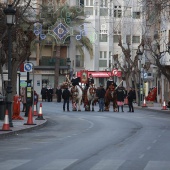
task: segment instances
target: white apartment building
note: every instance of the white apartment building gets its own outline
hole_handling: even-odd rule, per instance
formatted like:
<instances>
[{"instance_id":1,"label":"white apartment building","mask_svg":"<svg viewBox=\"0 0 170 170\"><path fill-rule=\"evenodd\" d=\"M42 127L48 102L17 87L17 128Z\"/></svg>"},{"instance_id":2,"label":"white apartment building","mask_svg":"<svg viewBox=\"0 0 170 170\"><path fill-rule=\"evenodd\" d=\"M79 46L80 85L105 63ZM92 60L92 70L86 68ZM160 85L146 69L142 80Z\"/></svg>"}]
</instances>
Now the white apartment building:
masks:
<instances>
[{"instance_id":1,"label":"white apartment building","mask_svg":"<svg viewBox=\"0 0 170 170\"><path fill-rule=\"evenodd\" d=\"M97 85L100 83L105 83L108 77L108 74L103 74L103 71L111 71L114 67L115 64L113 59L113 55L118 54L120 60L124 65L124 56L121 49L118 45L118 43L120 36L124 47L127 48L127 43L131 43L132 58L136 53L137 48L141 42L142 34L142 12L141 14L142 8L142 4L137 0L122 0L118 1L114 0L85 0L83 1L78 1L77 4L83 3L86 16L84 26L84 28L79 31L87 36L88 36L91 41L93 45L93 49L94 53L92 60L86 50L85 55L84 61L82 61L81 57L76 50L72 50L74 45L75 44L71 44L69 48L69 56L72 56L71 60L75 63L80 60L80 64L83 68L78 68L76 64L73 66L75 71L77 71L80 69L84 69L92 72L93 76L93 71L97 71L99 73L94 75ZM119 84L120 78L114 78ZM69 5L76 5L72 3ZM103 76L100 75L101 72Z\"/></svg>"}]
</instances>

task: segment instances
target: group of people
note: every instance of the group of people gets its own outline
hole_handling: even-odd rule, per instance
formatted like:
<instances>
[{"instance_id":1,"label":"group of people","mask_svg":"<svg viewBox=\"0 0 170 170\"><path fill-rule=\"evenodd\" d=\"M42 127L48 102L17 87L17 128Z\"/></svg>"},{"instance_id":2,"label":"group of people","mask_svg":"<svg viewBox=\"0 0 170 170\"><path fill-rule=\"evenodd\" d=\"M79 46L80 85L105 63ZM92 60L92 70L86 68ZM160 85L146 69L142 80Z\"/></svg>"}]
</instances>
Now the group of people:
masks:
<instances>
[{"instance_id":1,"label":"group of people","mask_svg":"<svg viewBox=\"0 0 170 170\"><path fill-rule=\"evenodd\" d=\"M127 91L122 85L118 87L117 86L112 77L110 76L107 82L106 89L106 91L102 84L99 85L101 86L97 89L96 93L97 99L98 97L99 108L99 112L103 112L104 110L105 95L107 90L111 84L113 84L115 88L115 90L117 97L117 105L118 113L121 107L121 111L124 112L123 108L124 104L124 99L127 98L128 98L129 111L127 112L134 112L133 102L136 98L136 96L134 88L130 88L128 92ZM63 99L64 100L63 105L63 110L64 112L67 104L67 111L69 111L69 102L71 94L67 86L66 87L63 92L59 92ZM90 85L94 84L94 80L91 74L90 73L88 80L86 84L85 89L86 90L88 89ZM71 80L72 85L74 86L79 84L79 81L77 77L73 73L73 77Z\"/></svg>"},{"instance_id":2,"label":"group of people","mask_svg":"<svg viewBox=\"0 0 170 170\"><path fill-rule=\"evenodd\" d=\"M50 87L46 87L48 88L44 87L41 89L42 101L46 101L51 102L53 101L53 89Z\"/></svg>"}]
</instances>

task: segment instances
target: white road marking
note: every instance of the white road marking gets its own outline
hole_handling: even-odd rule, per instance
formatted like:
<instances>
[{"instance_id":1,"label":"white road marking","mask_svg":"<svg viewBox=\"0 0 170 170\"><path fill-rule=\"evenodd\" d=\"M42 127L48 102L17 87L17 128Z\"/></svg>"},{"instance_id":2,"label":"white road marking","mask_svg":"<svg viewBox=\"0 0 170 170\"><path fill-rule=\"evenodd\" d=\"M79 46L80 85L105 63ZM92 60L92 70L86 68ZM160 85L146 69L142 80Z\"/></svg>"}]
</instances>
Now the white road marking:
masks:
<instances>
[{"instance_id":1,"label":"white road marking","mask_svg":"<svg viewBox=\"0 0 170 170\"><path fill-rule=\"evenodd\" d=\"M144 156L144 154L141 154L139 157L141 160Z\"/></svg>"},{"instance_id":2,"label":"white road marking","mask_svg":"<svg viewBox=\"0 0 170 170\"><path fill-rule=\"evenodd\" d=\"M89 169L92 170L109 170L113 169L114 166L114 170L116 170L126 161L124 160L102 160L99 162L91 168Z\"/></svg>"},{"instance_id":3,"label":"white road marking","mask_svg":"<svg viewBox=\"0 0 170 170\"><path fill-rule=\"evenodd\" d=\"M6 161L0 162L0 170L11 170L26 163L30 161L31 160L8 160Z\"/></svg>"},{"instance_id":4,"label":"white road marking","mask_svg":"<svg viewBox=\"0 0 170 170\"><path fill-rule=\"evenodd\" d=\"M144 169L145 170L169 170L170 168L170 162L168 161L149 161L147 165Z\"/></svg>"},{"instance_id":5,"label":"white road marking","mask_svg":"<svg viewBox=\"0 0 170 170\"><path fill-rule=\"evenodd\" d=\"M76 159L59 159L55 160L47 164L47 165L40 168L37 170L63 170L78 160Z\"/></svg>"}]
</instances>

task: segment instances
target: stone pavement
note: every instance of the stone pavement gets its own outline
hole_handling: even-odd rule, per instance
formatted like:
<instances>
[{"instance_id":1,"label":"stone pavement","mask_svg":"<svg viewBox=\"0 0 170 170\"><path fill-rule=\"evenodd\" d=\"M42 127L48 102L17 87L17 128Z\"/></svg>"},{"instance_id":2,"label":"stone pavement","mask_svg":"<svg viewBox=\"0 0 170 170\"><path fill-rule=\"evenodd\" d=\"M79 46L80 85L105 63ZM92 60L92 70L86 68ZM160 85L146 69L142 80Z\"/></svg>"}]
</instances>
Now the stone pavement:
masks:
<instances>
[{"instance_id":1,"label":"stone pavement","mask_svg":"<svg viewBox=\"0 0 170 170\"><path fill-rule=\"evenodd\" d=\"M12 121L13 125L13 127L10 127L10 130L12 131L2 131L3 123L4 125L4 120L0 120L0 138L6 137L12 135L17 135L18 133L27 132L31 130L36 129L42 127L47 123L47 119L45 119L44 115L43 117L45 120L34 120L38 117L36 116L33 117L33 123L36 125L24 125L24 123L27 123L28 117L24 117L24 114L26 113L21 112L20 115L24 120L14 120Z\"/></svg>"},{"instance_id":2,"label":"stone pavement","mask_svg":"<svg viewBox=\"0 0 170 170\"><path fill-rule=\"evenodd\" d=\"M27 123L27 119L29 118L25 117L24 116L25 113L21 112L20 116L24 118L24 120L13 120L13 126L15 127L11 127L9 128L13 131L0 131L0 138L6 137L10 135L17 135L19 133L30 131L30 130L42 127L47 123L47 119L43 120L35 120L37 117L38 116L34 116L33 119L33 123L37 124L35 125L24 125L24 123ZM156 111L161 113L164 112L170 113L170 112L169 108L168 110L162 110L162 105L158 103L149 104L148 107L143 107L139 106L135 103L134 102L134 107L139 109L152 110ZM1 130L4 123L4 121L2 120L0 120L0 130Z\"/></svg>"}]
</instances>

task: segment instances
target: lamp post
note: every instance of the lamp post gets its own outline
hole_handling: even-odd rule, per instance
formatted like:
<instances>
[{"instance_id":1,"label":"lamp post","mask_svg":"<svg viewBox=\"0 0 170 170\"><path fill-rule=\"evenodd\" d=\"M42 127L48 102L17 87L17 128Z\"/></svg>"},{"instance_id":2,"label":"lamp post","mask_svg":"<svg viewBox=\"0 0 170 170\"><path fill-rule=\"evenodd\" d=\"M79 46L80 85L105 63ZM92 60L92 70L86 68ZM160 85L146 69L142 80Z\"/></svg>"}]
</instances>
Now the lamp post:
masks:
<instances>
[{"instance_id":1,"label":"lamp post","mask_svg":"<svg viewBox=\"0 0 170 170\"><path fill-rule=\"evenodd\" d=\"M71 62L70 58L67 58L67 62L66 60L68 68L69 80L71 78L70 71Z\"/></svg>"},{"instance_id":2,"label":"lamp post","mask_svg":"<svg viewBox=\"0 0 170 170\"><path fill-rule=\"evenodd\" d=\"M12 59L11 54L12 49L11 34L11 29L14 24L15 20L15 16L16 10L14 10L11 4L7 6L9 7L5 9L4 8L4 13L6 16L6 23L8 27L8 77L7 94L7 106L9 117L9 123L10 127L13 127L12 118L12 88L11 79L12 71L11 66L12 68L11 61L11 57Z\"/></svg>"},{"instance_id":3,"label":"lamp post","mask_svg":"<svg viewBox=\"0 0 170 170\"><path fill-rule=\"evenodd\" d=\"M139 48L137 52L139 63L139 95L138 102L138 106L141 106L141 64L143 52L139 51L141 50Z\"/></svg>"}]
</instances>

